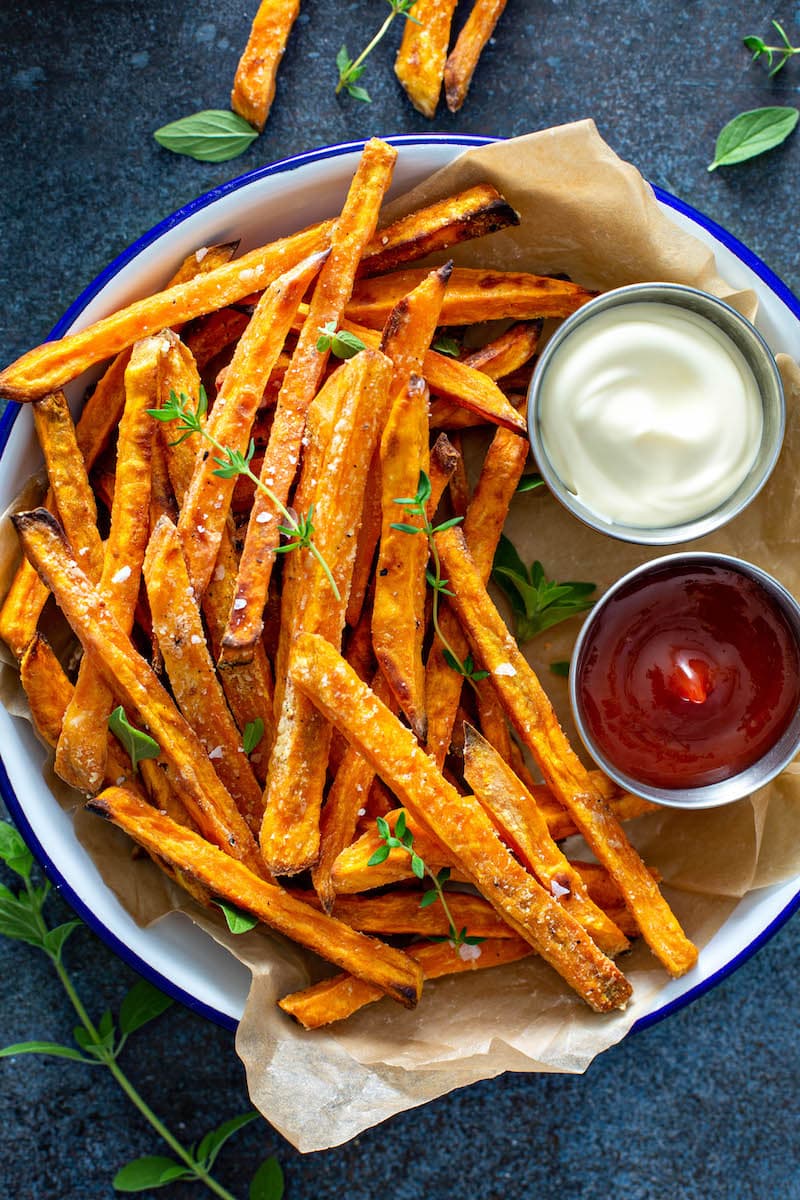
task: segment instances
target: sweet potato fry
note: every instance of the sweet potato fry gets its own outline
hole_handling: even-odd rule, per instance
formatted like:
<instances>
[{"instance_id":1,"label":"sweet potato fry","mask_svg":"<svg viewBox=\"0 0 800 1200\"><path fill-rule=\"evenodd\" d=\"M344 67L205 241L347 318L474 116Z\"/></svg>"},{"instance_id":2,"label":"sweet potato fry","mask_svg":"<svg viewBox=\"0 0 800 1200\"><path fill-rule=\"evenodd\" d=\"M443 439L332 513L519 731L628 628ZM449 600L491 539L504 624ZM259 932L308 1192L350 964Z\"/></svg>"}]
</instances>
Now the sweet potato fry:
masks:
<instances>
[{"instance_id":1,"label":"sweet potato fry","mask_svg":"<svg viewBox=\"0 0 800 1200\"><path fill-rule=\"evenodd\" d=\"M234 303L251 293L255 286L264 287L304 258L327 247L332 224L326 222L251 251L235 261L131 304L79 332L29 351L0 374L0 396L22 402L42 397L80 374L89 367L117 353L141 338L144 333L154 333Z\"/></svg>"},{"instance_id":2,"label":"sweet potato fry","mask_svg":"<svg viewBox=\"0 0 800 1200\"><path fill-rule=\"evenodd\" d=\"M568 281L517 272L494 272L478 269L456 267L452 273L442 307L440 320L442 325L464 325L496 319L532 320L547 317L567 317L596 294ZM348 320L373 328L382 327L394 305L420 282L423 269L411 268L383 276L358 281L345 313Z\"/></svg>"},{"instance_id":3,"label":"sweet potato fry","mask_svg":"<svg viewBox=\"0 0 800 1200\"><path fill-rule=\"evenodd\" d=\"M318 983L284 998L278 1002L280 1007L306 1029L316 1029L347 1017L366 1005L381 999L383 994L380 989L346 973ZM532 953L530 945L522 939L513 935L506 939L498 940L490 939L473 948L477 953L462 957L447 943L430 943L410 946L406 953L421 966L425 981L449 975L500 966L526 957Z\"/></svg>"},{"instance_id":4,"label":"sweet potato fry","mask_svg":"<svg viewBox=\"0 0 800 1200\"><path fill-rule=\"evenodd\" d=\"M92 656L115 696L137 713L161 748L162 754L175 768L175 778L182 802L205 835L230 854L245 861L254 871L263 873L263 866L251 833L223 785L218 779L200 741L182 717L144 659L139 656L94 587L80 569L56 520L45 510L15 515L12 519L25 552L51 591L86 653Z\"/></svg>"},{"instance_id":5,"label":"sweet potato fry","mask_svg":"<svg viewBox=\"0 0 800 1200\"><path fill-rule=\"evenodd\" d=\"M125 375L126 402L120 426L110 532L105 547L99 589L119 625L128 636L131 632L140 588L142 564L149 531L151 490L151 454L154 426L146 410L155 403L162 338L146 338L134 346ZM77 789L90 794L98 790L103 781L107 740L107 719L113 705L113 696L91 660L85 656L80 667L74 694L66 712L56 752L55 768L60 777Z\"/></svg>"},{"instance_id":6,"label":"sweet potato fry","mask_svg":"<svg viewBox=\"0 0 800 1200\"><path fill-rule=\"evenodd\" d=\"M342 896L336 900L335 916L357 930L385 935L415 935L419 937L448 937L450 932L447 917L440 903L420 907L420 892L397 891L375 896ZM470 936L486 938L511 938L515 936L510 927L503 922L489 903L477 895L448 891L448 903L456 929L466 928ZM292 894L314 907L319 907L319 898L312 892L299 891Z\"/></svg>"},{"instance_id":7,"label":"sweet potato fry","mask_svg":"<svg viewBox=\"0 0 800 1200\"><path fill-rule=\"evenodd\" d=\"M485 590L480 573L472 561L461 531L451 529L437 535L437 544L454 597L453 602L476 657L491 674L491 678L522 741L528 746L554 796L567 808L594 854L617 882L650 948L672 975L679 976L694 966L698 949L690 942L614 815L593 784L590 775L568 743L547 696Z\"/></svg>"},{"instance_id":8,"label":"sweet potato fry","mask_svg":"<svg viewBox=\"0 0 800 1200\"><path fill-rule=\"evenodd\" d=\"M335 580L340 598L333 595L319 560L308 549L293 552L302 556L303 587L296 612L281 614L290 630L317 632L336 645L340 644L355 549L355 536L362 507L367 470L387 412L392 364L378 352L365 350L344 364L340 372L343 395L316 491L314 508L315 544ZM331 734L330 726L302 692L297 689L290 675L285 687L265 792L265 809L260 842L265 861L276 874L291 874L315 864L319 854L319 822Z\"/></svg>"},{"instance_id":9,"label":"sweet potato fry","mask_svg":"<svg viewBox=\"0 0 800 1200\"><path fill-rule=\"evenodd\" d=\"M428 423L428 394L423 379L413 374L407 385L394 401L381 441L382 525L372 618L373 645L378 663L396 699L421 742L426 739L425 683L422 655L426 585L425 572L429 551L427 540L422 531L422 517L409 515L397 501L399 497L413 498L416 494L421 473L429 474ZM410 529L396 529L396 523L405 524ZM419 532L415 537L410 532L411 527Z\"/></svg>"},{"instance_id":10,"label":"sweet potato fry","mask_svg":"<svg viewBox=\"0 0 800 1200\"><path fill-rule=\"evenodd\" d=\"M33 406L34 423L42 450L59 519L74 552L82 559L85 572L94 583L100 579L103 563L103 548L97 525L97 508L84 462L78 446L74 427L64 394L59 392L36 401Z\"/></svg>"},{"instance_id":11,"label":"sweet potato fry","mask_svg":"<svg viewBox=\"0 0 800 1200\"><path fill-rule=\"evenodd\" d=\"M239 732L229 711L207 647L199 609L192 591L178 531L168 518L162 517L149 542L144 562L144 572L153 624L175 700L192 729L204 744L216 771L255 836L258 832L263 814L261 790L244 753Z\"/></svg>"},{"instance_id":12,"label":"sweet potato fry","mask_svg":"<svg viewBox=\"0 0 800 1200\"><path fill-rule=\"evenodd\" d=\"M297 308L311 281L318 272L326 256L323 252L311 256L274 281L264 292L245 331L240 339L207 423L208 433L230 452L243 455L247 453L253 422L272 369L282 349ZM224 478L219 476L219 458L225 459L225 452L198 456L191 481L182 503L178 525L192 585L198 597L202 596L214 568L220 541L230 508L236 477Z\"/></svg>"},{"instance_id":13,"label":"sweet potato fry","mask_svg":"<svg viewBox=\"0 0 800 1200\"><path fill-rule=\"evenodd\" d=\"M468 240L490 234L519 223L519 215L492 185L484 183L443 199L380 228L362 259L358 272L358 277L380 274L393 270L412 257L420 258Z\"/></svg>"},{"instance_id":14,"label":"sweet potato fry","mask_svg":"<svg viewBox=\"0 0 800 1200\"><path fill-rule=\"evenodd\" d=\"M450 27L457 0L417 0L412 13L413 20L406 21L400 48L395 61L395 74L408 95L414 107L426 117L433 118L438 104L449 41Z\"/></svg>"},{"instance_id":15,"label":"sweet potato fry","mask_svg":"<svg viewBox=\"0 0 800 1200\"><path fill-rule=\"evenodd\" d=\"M316 393L330 354L317 349L321 327L338 327L345 304L349 299L360 257L375 232L381 202L390 182L398 151L376 138L365 144L362 157L331 238L331 250L317 280L307 316L281 389L260 478L285 505L296 473L308 408ZM252 509L240 564L236 594L222 643L230 655L245 661L260 636L270 576L280 538L280 510L266 494L258 492Z\"/></svg>"},{"instance_id":16,"label":"sweet potato fry","mask_svg":"<svg viewBox=\"0 0 800 1200\"><path fill-rule=\"evenodd\" d=\"M510 504L526 462L528 450L527 442L503 429L497 431L488 451L464 524L464 534L475 555L482 579L488 579L494 555ZM464 679L446 663L441 642L435 638L428 656L425 679L426 705L429 717L427 749L440 768L448 752ZM468 645L455 614L449 605L442 605L439 619L442 630L456 655L463 662L468 650Z\"/></svg>"},{"instance_id":17,"label":"sweet potato fry","mask_svg":"<svg viewBox=\"0 0 800 1200\"><path fill-rule=\"evenodd\" d=\"M515 324L497 338L465 357L462 361L467 365L486 374L495 381L503 378L528 362L537 352L543 324L540 320Z\"/></svg>"},{"instance_id":18,"label":"sweet potato fry","mask_svg":"<svg viewBox=\"0 0 800 1200\"><path fill-rule=\"evenodd\" d=\"M295 682L371 763L409 811L431 829L498 913L546 959L591 1007L604 1012L627 1003L631 985L596 946L579 924L526 872L501 843L488 817L474 798L461 796L448 784L414 738L355 675L335 649L318 636L303 634L297 642L291 670Z\"/></svg>"},{"instance_id":19,"label":"sweet potato fry","mask_svg":"<svg viewBox=\"0 0 800 1200\"><path fill-rule=\"evenodd\" d=\"M304 904L279 887L262 879L246 866L122 789L109 788L89 803L92 811L112 821L153 854L202 885L212 896L226 900L257 917L261 921L359 978L369 982L407 1007L413 1007L421 994L422 975L418 966L403 953Z\"/></svg>"},{"instance_id":20,"label":"sweet potato fry","mask_svg":"<svg viewBox=\"0 0 800 1200\"><path fill-rule=\"evenodd\" d=\"M263 132L275 94L277 71L284 53L289 35L300 9L300 0L261 0L251 28L247 43L236 70L231 97L231 108L257 129Z\"/></svg>"},{"instance_id":21,"label":"sweet potato fry","mask_svg":"<svg viewBox=\"0 0 800 1200\"><path fill-rule=\"evenodd\" d=\"M192 354L200 371L204 370L222 351L238 341L249 323L250 318L247 312L235 307L228 307L212 312L193 323L182 335L185 344Z\"/></svg>"},{"instance_id":22,"label":"sweet potato fry","mask_svg":"<svg viewBox=\"0 0 800 1200\"><path fill-rule=\"evenodd\" d=\"M612 957L628 948L628 941L621 932L591 900L581 878L549 835L546 823L533 798L496 751L471 725L465 725L464 774L468 784L495 824L501 837L546 888L554 894L591 935L597 944Z\"/></svg>"},{"instance_id":23,"label":"sweet potato fry","mask_svg":"<svg viewBox=\"0 0 800 1200\"><path fill-rule=\"evenodd\" d=\"M444 72L445 95L448 109L456 113L463 105L482 50L491 37L506 4L506 0L475 0L473 7L445 63Z\"/></svg>"}]
</instances>

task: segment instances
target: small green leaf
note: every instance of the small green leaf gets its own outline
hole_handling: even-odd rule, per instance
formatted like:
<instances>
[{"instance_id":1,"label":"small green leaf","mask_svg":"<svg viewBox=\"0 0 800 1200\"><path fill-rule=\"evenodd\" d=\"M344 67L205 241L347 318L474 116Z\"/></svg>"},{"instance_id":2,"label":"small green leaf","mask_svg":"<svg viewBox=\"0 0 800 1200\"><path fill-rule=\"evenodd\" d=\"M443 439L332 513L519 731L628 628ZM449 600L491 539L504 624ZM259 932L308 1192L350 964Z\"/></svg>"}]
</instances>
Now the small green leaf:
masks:
<instances>
[{"instance_id":1,"label":"small green leaf","mask_svg":"<svg viewBox=\"0 0 800 1200\"><path fill-rule=\"evenodd\" d=\"M195 1173L169 1157L157 1155L144 1157L131 1161L119 1170L112 1181L112 1186L118 1191L129 1193L140 1192L148 1189L161 1187L178 1179L189 1179L196 1178Z\"/></svg>"},{"instance_id":2,"label":"small green leaf","mask_svg":"<svg viewBox=\"0 0 800 1200\"><path fill-rule=\"evenodd\" d=\"M331 337L330 348L335 357L345 360L349 359L366 348L362 340L347 330L340 330Z\"/></svg>"},{"instance_id":3,"label":"small green leaf","mask_svg":"<svg viewBox=\"0 0 800 1200\"><path fill-rule=\"evenodd\" d=\"M456 657L448 648L443 646L442 649L442 654L445 661L448 666L459 674L463 675L463 667L461 663Z\"/></svg>"},{"instance_id":4,"label":"small green leaf","mask_svg":"<svg viewBox=\"0 0 800 1200\"><path fill-rule=\"evenodd\" d=\"M251 1182L248 1195L248 1200L282 1200L284 1192L284 1179L282 1170L278 1161L274 1157L270 1157L261 1164Z\"/></svg>"},{"instance_id":5,"label":"small green leaf","mask_svg":"<svg viewBox=\"0 0 800 1200\"><path fill-rule=\"evenodd\" d=\"M535 473L531 473L522 477L516 489L516 494L524 494L535 490L544 486L544 482L541 476Z\"/></svg>"},{"instance_id":6,"label":"small green leaf","mask_svg":"<svg viewBox=\"0 0 800 1200\"><path fill-rule=\"evenodd\" d=\"M120 706L113 710L108 719L108 727L117 738L127 752L131 760L134 773L137 769L139 762L146 759L153 759L158 757L161 751L157 742L145 732L130 725L125 714L123 707Z\"/></svg>"},{"instance_id":7,"label":"small green leaf","mask_svg":"<svg viewBox=\"0 0 800 1200\"><path fill-rule=\"evenodd\" d=\"M346 45L343 44L336 56L336 65L340 73L340 76L346 73L351 64Z\"/></svg>"},{"instance_id":8,"label":"small green leaf","mask_svg":"<svg viewBox=\"0 0 800 1200\"><path fill-rule=\"evenodd\" d=\"M420 901L420 908L425 908L436 902L438 895L437 889L430 889L424 893Z\"/></svg>"},{"instance_id":9,"label":"small green leaf","mask_svg":"<svg viewBox=\"0 0 800 1200\"><path fill-rule=\"evenodd\" d=\"M243 733L243 749L246 755L250 755L256 748L264 737L264 723L261 717L258 717L253 721L246 723Z\"/></svg>"},{"instance_id":10,"label":"small green leaf","mask_svg":"<svg viewBox=\"0 0 800 1200\"><path fill-rule=\"evenodd\" d=\"M205 1165L208 1170L212 1167L219 1153L226 1141L240 1129L258 1119L260 1115L257 1111L252 1110L239 1116L226 1121L205 1135L200 1142L196 1154L196 1158Z\"/></svg>"},{"instance_id":11,"label":"small green leaf","mask_svg":"<svg viewBox=\"0 0 800 1200\"><path fill-rule=\"evenodd\" d=\"M38 948L43 948L43 936L40 925L35 912L27 896L23 895L19 897L12 897L10 900L0 896L0 934L13 939L25 942Z\"/></svg>"},{"instance_id":12,"label":"small green leaf","mask_svg":"<svg viewBox=\"0 0 800 1200\"><path fill-rule=\"evenodd\" d=\"M402 840L407 830L406 814L404 810L401 810L395 825L395 836Z\"/></svg>"},{"instance_id":13,"label":"small green leaf","mask_svg":"<svg viewBox=\"0 0 800 1200\"><path fill-rule=\"evenodd\" d=\"M121 1032L126 1035L131 1034L147 1023L160 1015L172 1005L173 1001L156 987L144 979L137 981L125 996L120 1009L119 1022Z\"/></svg>"},{"instance_id":14,"label":"small green leaf","mask_svg":"<svg viewBox=\"0 0 800 1200\"><path fill-rule=\"evenodd\" d=\"M420 529L422 528L405 523L392 523L390 527L394 530L408 534L415 535L423 531Z\"/></svg>"},{"instance_id":15,"label":"small green leaf","mask_svg":"<svg viewBox=\"0 0 800 1200\"><path fill-rule=\"evenodd\" d=\"M435 534L452 528L460 524L465 519L461 516L456 516L446 520L435 527L432 531Z\"/></svg>"},{"instance_id":16,"label":"small green leaf","mask_svg":"<svg viewBox=\"0 0 800 1200\"><path fill-rule=\"evenodd\" d=\"M355 100L366 103L371 103L371 97L365 89L359 86L351 84L346 85L347 93Z\"/></svg>"},{"instance_id":17,"label":"small green leaf","mask_svg":"<svg viewBox=\"0 0 800 1200\"><path fill-rule=\"evenodd\" d=\"M425 471L420 471L416 496L415 500L418 505L426 505L432 494L432 487L430 479Z\"/></svg>"},{"instance_id":18,"label":"small green leaf","mask_svg":"<svg viewBox=\"0 0 800 1200\"><path fill-rule=\"evenodd\" d=\"M389 857L390 851L390 847L385 844L381 846L372 854L367 863L369 867L380 865L382 863Z\"/></svg>"},{"instance_id":19,"label":"small green leaf","mask_svg":"<svg viewBox=\"0 0 800 1200\"><path fill-rule=\"evenodd\" d=\"M214 902L223 911L229 930L234 934L243 934L254 928L258 923L258 918L227 901L219 900Z\"/></svg>"},{"instance_id":20,"label":"small green leaf","mask_svg":"<svg viewBox=\"0 0 800 1200\"><path fill-rule=\"evenodd\" d=\"M29 879L33 863L32 855L18 831L6 821L0 821L0 859L12 870L26 880Z\"/></svg>"},{"instance_id":21,"label":"small green leaf","mask_svg":"<svg viewBox=\"0 0 800 1200\"><path fill-rule=\"evenodd\" d=\"M442 867L440 870L436 878L440 887L442 887L449 881L451 874L451 867Z\"/></svg>"},{"instance_id":22,"label":"small green leaf","mask_svg":"<svg viewBox=\"0 0 800 1200\"><path fill-rule=\"evenodd\" d=\"M487 940L483 937L475 936L466 934L466 928L462 931L461 940L465 945L477 945Z\"/></svg>"},{"instance_id":23,"label":"small green leaf","mask_svg":"<svg viewBox=\"0 0 800 1200\"><path fill-rule=\"evenodd\" d=\"M414 852L411 856L411 866L413 874L419 879L424 878L425 872L425 864L418 854Z\"/></svg>"},{"instance_id":24,"label":"small green leaf","mask_svg":"<svg viewBox=\"0 0 800 1200\"><path fill-rule=\"evenodd\" d=\"M432 350L438 353L456 358L459 357L461 348L457 339L443 336L435 340L432 344Z\"/></svg>"},{"instance_id":25,"label":"small green leaf","mask_svg":"<svg viewBox=\"0 0 800 1200\"><path fill-rule=\"evenodd\" d=\"M242 154L259 135L240 115L227 110L204 110L160 127L153 135L159 145L175 153L191 157L198 161L219 163L227 161Z\"/></svg>"},{"instance_id":26,"label":"small green leaf","mask_svg":"<svg viewBox=\"0 0 800 1200\"><path fill-rule=\"evenodd\" d=\"M569 660L557 660L550 662L549 667L550 671L555 675L560 677L567 678L569 674L570 666Z\"/></svg>"},{"instance_id":27,"label":"small green leaf","mask_svg":"<svg viewBox=\"0 0 800 1200\"><path fill-rule=\"evenodd\" d=\"M387 838L391 836L391 831L387 821L384 817L380 816L376 818L376 827L380 836L384 838Z\"/></svg>"},{"instance_id":28,"label":"small green leaf","mask_svg":"<svg viewBox=\"0 0 800 1200\"><path fill-rule=\"evenodd\" d=\"M82 925L80 920L75 919L62 924L49 930L44 939L44 947L48 951L57 959L59 959L65 942L75 929L79 928Z\"/></svg>"},{"instance_id":29,"label":"small green leaf","mask_svg":"<svg viewBox=\"0 0 800 1200\"><path fill-rule=\"evenodd\" d=\"M74 1061L85 1062L83 1055L73 1048L55 1043L43 1041L31 1041L8 1046L0 1050L0 1057L10 1057L28 1053L40 1054L70 1059Z\"/></svg>"},{"instance_id":30,"label":"small green leaf","mask_svg":"<svg viewBox=\"0 0 800 1200\"><path fill-rule=\"evenodd\" d=\"M736 164L771 150L783 142L794 129L800 117L800 111L792 107L770 106L740 113L724 126L717 139L714 158L707 170L712 171L721 166Z\"/></svg>"}]
</instances>

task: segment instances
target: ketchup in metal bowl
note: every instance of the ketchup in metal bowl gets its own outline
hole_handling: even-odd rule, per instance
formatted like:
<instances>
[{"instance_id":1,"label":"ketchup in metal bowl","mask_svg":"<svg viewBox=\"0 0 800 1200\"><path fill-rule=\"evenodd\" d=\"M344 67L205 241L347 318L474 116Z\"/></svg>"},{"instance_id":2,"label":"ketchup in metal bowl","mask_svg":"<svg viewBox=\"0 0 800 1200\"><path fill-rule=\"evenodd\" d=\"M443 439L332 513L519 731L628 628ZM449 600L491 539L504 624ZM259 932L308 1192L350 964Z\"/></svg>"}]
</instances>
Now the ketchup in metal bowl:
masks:
<instances>
[{"instance_id":1,"label":"ketchup in metal bowl","mask_svg":"<svg viewBox=\"0 0 800 1200\"><path fill-rule=\"evenodd\" d=\"M732 560L679 555L642 571L613 591L592 617L577 652L573 695L587 736L622 775L659 789L692 789L714 784L744 772L773 748L795 719L800 703L800 658L797 636L777 599L757 580L727 564Z\"/></svg>"}]
</instances>

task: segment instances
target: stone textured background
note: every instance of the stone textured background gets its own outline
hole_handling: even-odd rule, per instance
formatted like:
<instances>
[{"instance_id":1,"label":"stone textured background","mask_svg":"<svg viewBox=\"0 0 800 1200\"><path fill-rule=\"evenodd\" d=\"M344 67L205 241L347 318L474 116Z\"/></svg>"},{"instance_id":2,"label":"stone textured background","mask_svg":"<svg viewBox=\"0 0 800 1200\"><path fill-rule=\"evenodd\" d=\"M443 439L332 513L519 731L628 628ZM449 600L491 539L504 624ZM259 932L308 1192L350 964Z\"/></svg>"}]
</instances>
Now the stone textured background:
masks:
<instances>
[{"instance_id":1,"label":"stone textured background","mask_svg":"<svg viewBox=\"0 0 800 1200\"><path fill-rule=\"evenodd\" d=\"M288 47L267 132L238 161L214 166L171 155L152 142L154 128L203 107L227 107L230 83L256 0L196 0L192 5L140 0L44 0L32 5L0 5L0 131L2 260L0 264L0 357L4 363L42 339L63 310L108 261L160 218L212 186L261 163L323 144L378 134L436 130L511 135L591 115L610 144L649 178L707 213L744 241L797 291L800 285L795 224L800 191L800 134L764 158L708 175L716 133L737 112L764 104L798 104L800 60L771 82L740 46L745 33L766 34L773 15L800 41L800 7L670 0L586 4L565 0L511 0L460 114L427 121L410 108L391 71L398 27L371 59L363 82L374 97L371 106L334 98L335 53L345 39L352 52L364 44L387 10L379 0L307 0ZM256 1164L275 1152L286 1169L288 1200L363 1200L385 1194L401 1200L518 1200L534 1196L632 1200L757 1200L800 1197L797 1145L797 918L734 975L696 1003L610 1051L582 1077L511 1076L485 1083L394 1119L337 1151L301 1157L263 1122L246 1130L222 1153L217 1174L234 1193L243 1197ZM0 1063L4 1108L0 1131L0 1197L107 1200L115 1168L136 1155L161 1152L154 1136L104 1074L73 1064L30 1057ZM148 1100L187 1141L249 1106L232 1036L176 1006L137 1041L125 1064ZM74 1021L40 954L0 939L0 1045L36 1037L68 1038ZM82 930L71 944L67 960L94 1013L118 1004L134 975L92 935ZM175 1197L206 1194L201 1188L175 1186ZM54 899L51 919L67 918Z\"/></svg>"}]
</instances>

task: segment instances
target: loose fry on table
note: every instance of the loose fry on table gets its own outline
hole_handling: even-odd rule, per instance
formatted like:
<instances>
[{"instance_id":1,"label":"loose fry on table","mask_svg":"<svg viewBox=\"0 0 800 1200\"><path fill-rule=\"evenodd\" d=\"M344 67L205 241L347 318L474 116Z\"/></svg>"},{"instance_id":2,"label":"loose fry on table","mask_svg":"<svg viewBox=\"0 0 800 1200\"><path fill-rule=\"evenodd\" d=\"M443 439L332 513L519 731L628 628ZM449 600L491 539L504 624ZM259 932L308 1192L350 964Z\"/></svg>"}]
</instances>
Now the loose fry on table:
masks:
<instances>
[{"instance_id":1,"label":"loose fry on table","mask_svg":"<svg viewBox=\"0 0 800 1200\"><path fill-rule=\"evenodd\" d=\"M383 994L380 989L348 974L324 980L301 991L289 995L278 1002L280 1007L306 1029L316 1029L347 1017L366 1005L381 999ZM480 946L467 948L478 952L462 958L449 943L412 945L405 952L421 966L425 981L449 975L495 967L520 960L532 954L531 946L521 938L513 935L507 939L483 941Z\"/></svg>"},{"instance_id":2,"label":"loose fry on table","mask_svg":"<svg viewBox=\"0 0 800 1200\"><path fill-rule=\"evenodd\" d=\"M331 234L330 254L318 277L306 319L281 388L259 479L285 506L297 471L308 408L317 392L330 352L316 349L322 327L338 327L362 253L375 232L381 203L391 180L397 150L376 138L367 142L340 215ZM255 496L241 558L235 598L228 619L223 645L227 662L248 661L263 628L263 615L271 572L280 539L281 512L271 499L260 490Z\"/></svg>"},{"instance_id":3,"label":"loose fry on table","mask_svg":"<svg viewBox=\"0 0 800 1200\"><path fill-rule=\"evenodd\" d=\"M421 473L429 474L428 421L428 392L423 380L415 374L394 401L381 440L382 524L372 617L373 645L378 663L398 703L421 742L426 739L425 686L422 650L425 627L426 566L429 550L427 538L422 531L422 518L408 514L395 500L416 495ZM419 532L415 535L392 527L399 522L414 526Z\"/></svg>"},{"instance_id":4,"label":"loose fry on table","mask_svg":"<svg viewBox=\"0 0 800 1200\"><path fill-rule=\"evenodd\" d=\"M445 95L448 109L456 113L462 106L466 98L473 75L484 47L491 37L506 4L506 0L475 0L473 7L445 63L444 72Z\"/></svg>"},{"instance_id":5,"label":"loose fry on table","mask_svg":"<svg viewBox=\"0 0 800 1200\"><path fill-rule=\"evenodd\" d=\"M317 632L336 645L340 645L355 550L355 534L359 524L368 467L387 413L392 366L378 351L363 351L345 363L327 385L337 381L342 396L314 495L315 544L333 576L340 598L335 599L320 563L307 549L292 552L299 556L294 566L302 575L302 588L295 593L295 611L281 610L292 645L299 631ZM263 857L275 874L291 874L313 865L319 856L320 837L319 825L331 733L330 725L295 684L290 674L283 691L276 738L269 765L260 840Z\"/></svg>"},{"instance_id":6,"label":"loose fry on table","mask_svg":"<svg viewBox=\"0 0 800 1200\"><path fill-rule=\"evenodd\" d=\"M690 969L697 959L697 949L688 939L620 825L566 739L547 696L488 595L459 529L451 529L436 535L440 556L454 596L452 601L478 661L487 669L519 736L528 747L554 796L567 808L588 845L619 886L651 950L674 977Z\"/></svg>"},{"instance_id":7,"label":"loose fry on table","mask_svg":"<svg viewBox=\"0 0 800 1200\"><path fill-rule=\"evenodd\" d=\"M471 725L465 725L464 772L466 781L497 827L501 837L539 880L587 930L602 949L612 957L628 948L628 940L599 907L591 900L581 877L549 835L546 823L533 798L496 751Z\"/></svg>"},{"instance_id":8,"label":"loose fry on table","mask_svg":"<svg viewBox=\"0 0 800 1200\"><path fill-rule=\"evenodd\" d=\"M144 572L153 624L174 698L188 723L204 745L216 771L254 835L258 834L263 814L262 792L243 750L241 736L230 713L207 646L199 608L191 587L178 531L168 518L162 516L150 540L144 562Z\"/></svg>"},{"instance_id":9,"label":"loose fry on table","mask_svg":"<svg viewBox=\"0 0 800 1200\"><path fill-rule=\"evenodd\" d=\"M263 873L263 865L252 835L224 786L218 779L200 741L183 718L145 660L138 655L94 587L80 569L55 519L44 509L11 517L24 551L46 583L87 654L91 655L115 697L134 710L157 742L165 759L174 767L178 795L205 836L259 873Z\"/></svg>"},{"instance_id":10,"label":"loose fry on table","mask_svg":"<svg viewBox=\"0 0 800 1200\"><path fill-rule=\"evenodd\" d=\"M380 274L393 270L411 257L421 258L437 251L441 252L457 244L493 233L520 223L519 216L492 184L483 183L443 199L407 215L378 230L359 266L358 277Z\"/></svg>"},{"instance_id":11,"label":"loose fry on table","mask_svg":"<svg viewBox=\"0 0 800 1200\"><path fill-rule=\"evenodd\" d=\"M442 307L440 320L443 325L465 325L496 319L532 320L547 317L567 317L596 294L568 281L518 272L508 272L456 267L452 272ZM359 280L353 290L353 294L345 313L348 320L373 328L382 328L394 304L420 282L424 269L410 268L379 277Z\"/></svg>"},{"instance_id":12,"label":"loose fry on table","mask_svg":"<svg viewBox=\"0 0 800 1200\"><path fill-rule=\"evenodd\" d=\"M200 884L214 897L226 900L257 917L261 921L358 977L369 982L407 1007L414 1007L421 993L423 975L418 967L402 952L306 905L281 888L257 876L243 863L221 852L217 847L176 823L123 789L111 787L89 802L90 810L112 821L150 852Z\"/></svg>"},{"instance_id":13,"label":"loose fry on table","mask_svg":"<svg viewBox=\"0 0 800 1200\"><path fill-rule=\"evenodd\" d=\"M457 0L417 0L410 15L414 18L405 22L401 44L395 63L395 74L408 95L414 107L426 117L431 118L435 115L441 89L453 14Z\"/></svg>"},{"instance_id":14,"label":"loose fry on table","mask_svg":"<svg viewBox=\"0 0 800 1200\"><path fill-rule=\"evenodd\" d=\"M482 579L488 579L496 549L509 507L527 461L528 443L523 439L502 429L496 432L486 456L478 482L464 522L464 534L477 559ZM427 749L438 766L442 766L449 749L464 678L449 666L444 657L442 643L436 638L432 643L426 667L425 680L426 707L429 719L427 741ZM443 604L440 613L440 625L455 654L463 662L468 650L468 645L457 618L449 604Z\"/></svg>"},{"instance_id":15,"label":"loose fry on table","mask_svg":"<svg viewBox=\"0 0 800 1200\"><path fill-rule=\"evenodd\" d=\"M311 256L279 277L265 289L247 327L239 341L207 422L208 431L226 450L243 455L247 453L253 423L272 369L280 354L299 303L326 256L323 252ZM224 478L218 474L221 451L198 456L191 481L182 503L178 525L192 585L198 597L202 596L214 569L220 541L230 508L236 477ZM190 396L193 408L198 397Z\"/></svg>"},{"instance_id":16,"label":"loose fry on table","mask_svg":"<svg viewBox=\"0 0 800 1200\"><path fill-rule=\"evenodd\" d=\"M300 10L300 0L261 0L251 28L247 43L236 70L231 97L231 109L260 131L264 129L275 94L277 73L290 32Z\"/></svg>"},{"instance_id":17,"label":"loose fry on table","mask_svg":"<svg viewBox=\"0 0 800 1200\"><path fill-rule=\"evenodd\" d=\"M295 682L371 763L412 815L430 828L501 916L543 956L592 1008L603 1012L625 1005L632 992L628 981L569 914L526 872L501 843L489 818L474 798L459 796L408 731L357 677L333 647L316 635L303 634L297 641L291 669Z\"/></svg>"},{"instance_id":18,"label":"loose fry on table","mask_svg":"<svg viewBox=\"0 0 800 1200\"><path fill-rule=\"evenodd\" d=\"M131 635L140 587L142 566L150 525L151 481L151 460L154 426L146 410L155 402L163 340L157 336L135 344L125 374L126 401L119 428L115 482L109 535L105 545L99 590L125 634ZM113 695L90 658L83 656L74 693L65 715L55 757L55 768L60 777L77 789L92 794L98 790L103 781L108 737L107 720L113 706Z\"/></svg>"}]
</instances>

